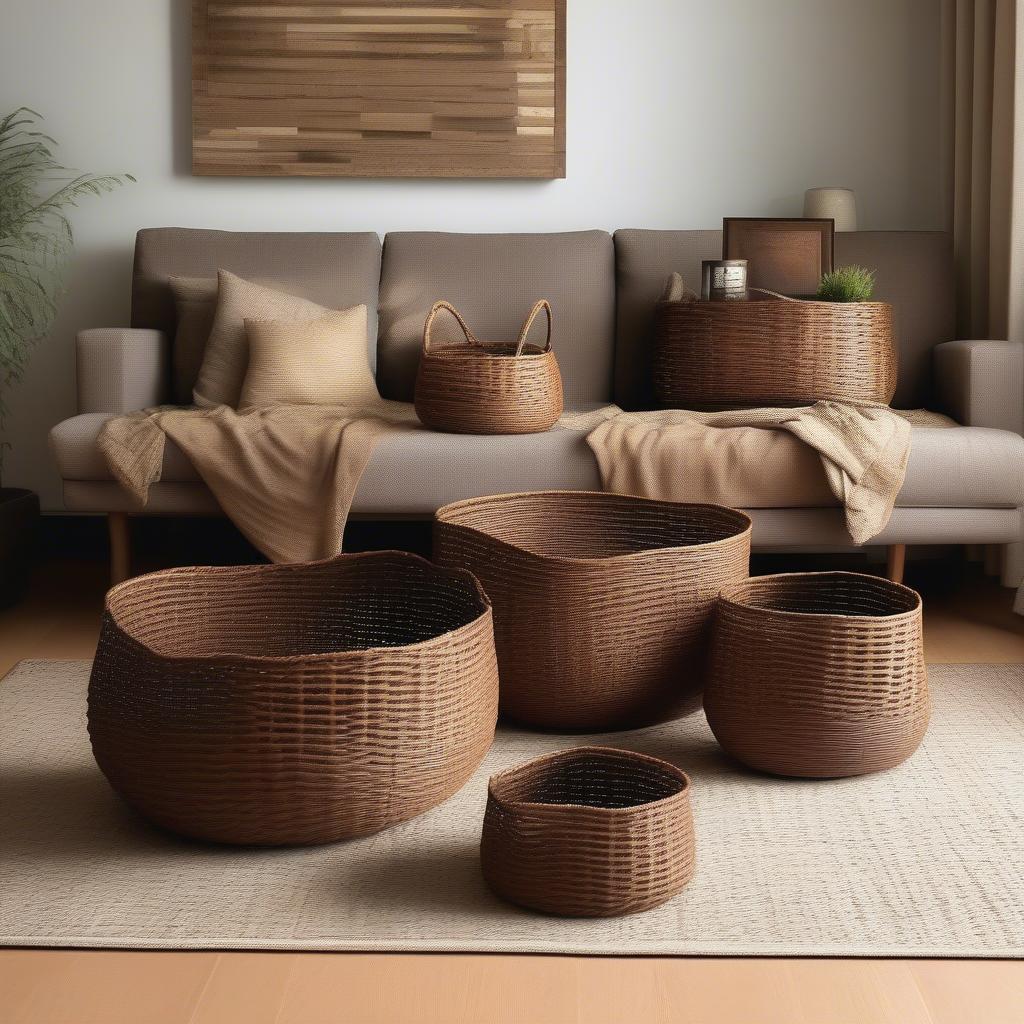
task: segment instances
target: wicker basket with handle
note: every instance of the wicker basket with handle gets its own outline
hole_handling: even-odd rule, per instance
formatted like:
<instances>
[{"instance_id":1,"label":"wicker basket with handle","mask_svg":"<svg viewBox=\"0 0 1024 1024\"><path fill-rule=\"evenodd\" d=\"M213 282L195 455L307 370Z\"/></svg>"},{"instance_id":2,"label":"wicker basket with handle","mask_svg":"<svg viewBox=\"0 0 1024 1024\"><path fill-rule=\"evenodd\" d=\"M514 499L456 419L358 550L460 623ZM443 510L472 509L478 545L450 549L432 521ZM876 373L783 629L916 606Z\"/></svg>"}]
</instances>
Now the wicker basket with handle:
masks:
<instances>
[{"instance_id":1,"label":"wicker basket with handle","mask_svg":"<svg viewBox=\"0 0 1024 1024\"><path fill-rule=\"evenodd\" d=\"M424 325L423 345L415 387L415 411L424 425L437 431L470 434L526 434L546 431L558 421L563 409L563 389L558 363L551 346L552 314L550 303L543 299L536 303L523 325L516 342L507 343L478 341L457 308L445 301L435 303ZM435 320L442 311L454 316L465 338L463 343L438 345L432 336ZM547 337L543 348L528 342L528 334L542 311L547 318Z\"/></svg>"},{"instance_id":2,"label":"wicker basket with handle","mask_svg":"<svg viewBox=\"0 0 1024 1024\"><path fill-rule=\"evenodd\" d=\"M629 751L598 747L581 747L552 754L491 777L481 843L481 863L486 882L497 894L510 901L535 910L567 916L603 917L628 914L653 908L677 894L695 875L696 855L688 776L666 761Z\"/></svg>"},{"instance_id":3,"label":"wicker basket with handle","mask_svg":"<svg viewBox=\"0 0 1024 1024\"><path fill-rule=\"evenodd\" d=\"M383 551L306 564L170 570L134 579L110 590L89 689L88 726L95 758L115 790L152 822L182 834L226 843L274 845L322 843L379 831L429 809L458 790L477 767L492 743L496 719L498 680L489 601L469 573L443 569L413 555Z\"/></svg>"},{"instance_id":4,"label":"wicker basket with handle","mask_svg":"<svg viewBox=\"0 0 1024 1024\"><path fill-rule=\"evenodd\" d=\"M688 709L702 689L712 613L720 588L747 577L752 523L744 513L715 505L673 503L600 492L537 492L470 499L443 507L435 514L434 553L440 564L467 569L480 580L493 603L503 712L520 722L545 728L612 730L666 718Z\"/></svg>"},{"instance_id":5,"label":"wicker basket with handle","mask_svg":"<svg viewBox=\"0 0 1024 1024\"><path fill-rule=\"evenodd\" d=\"M781 296L767 300L714 302L660 302L656 311L653 374L655 398L662 407L711 410L758 406L795 406L825 400L889 404L897 385L897 360L894 342L892 306L879 302L842 303L792 300Z\"/></svg>"},{"instance_id":6,"label":"wicker basket with handle","mask_svg":"<svg viewBox=\"0 0 1024 1024\"><path fill-rule=\"evenodd\" d=\"M891 768L909 757L921 742L929 721L929 699L923 651L921 598L913 590L878 577L850 573L830 572L757 577L724 589L720 598L704 703L709 724L722 747L748 766L774 774L807 777L845 777Z\"/></svg>"}]
</instances>

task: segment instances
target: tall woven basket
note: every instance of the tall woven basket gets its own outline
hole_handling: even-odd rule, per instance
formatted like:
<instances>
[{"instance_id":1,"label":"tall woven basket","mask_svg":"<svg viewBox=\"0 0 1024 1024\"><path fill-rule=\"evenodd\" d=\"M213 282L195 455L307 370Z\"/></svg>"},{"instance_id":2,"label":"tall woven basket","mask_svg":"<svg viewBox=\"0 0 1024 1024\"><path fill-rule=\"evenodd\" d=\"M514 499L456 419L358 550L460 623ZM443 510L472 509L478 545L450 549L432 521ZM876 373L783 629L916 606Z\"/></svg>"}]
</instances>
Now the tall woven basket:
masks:
<instances>
[{"instance_id":1,"label":"tall woven basket","mask_svg":"<svg viewBox=\"0 0 1024 1024\"><path fill-rule=\"evenodd\" d=\"M432 308L424 326L423 345L415 387L415 409L423 425L440 432L473 434L523 434L544 432L556 423L563 411L563 387L557 360L551 347L552 315L550 304L543 299L536 304L523 325L516 342L508 343L478 341L457 309L448 302L439 302ZM455 318L464 336L464 343L439 346L433 339L434 323L443 310ZM526 340L536 318L544 311L547 319L547 340L542 348Z\"/></svg>"},{"instance_id":2,"label":"tall woven basket","mask_svg":"<svg viewBox=\"0 0 1024 1024\"><path fill-rule=\"evenodd\" d=\"M596 747L581 747L552 754L491 777L481 843L481 862L486 883L503 898L531 909L567 916L607 917L649 910L676 895L695 875L696 853L688 776L671 763L629 751Z\"/></svg>"},{"instance_id":3,"label":"tall woven basket","mask_svg":"<svg viewBox=\"0 0 1024 1024\"><path fill-rule=\"evenodd\" d=\"M616 729L670 717L686 709L703 688L711 614L720 589L748 576L751 521L744 513L719 506L664 502L607 493L541 492L477 498L445 506L435 516L434 553L440 564L469 570L480 580L493 603L503 713L525 724L556 729Z\"/></svg>"},{"instance_id":4,"label":"tall woven basket","mask_svg":"<svg viewBox=\"0 0 1024 1024\"><path fill-rule=\"evenodd\" d=\"M843 777L878 771L898 765L914 752L924 736L929 718L929 699L923 651L921 599L908 588L874 576L833 572L757 577L725 589L720 599L704 706L709 723L722 748L752 768L780 775L807 777Z\"/></svg>"},{"instance_id":5,"label":"tall woven basket","mask_svg":"<svg viewBox=\"0 0 1024 1024\"><path fill-rule=\"evenodd\" d=\"M133 579L109 592L89 690L88 725L95 758L115 790L152 822L182 834L227 843L270 845L322 843L375 832L422 813L458 790L478 766L492 742L497 713L497 672L490 605L478 584L467 573L439 568L415 556L383 551L310 564L173 570Z\"/></svg>"},{"instance_id":6,"label":"tall woven basket","mask_svg":"<svg viewBox=\"0 0 1024 1024\"><path fill-rule=\"evenodd\" d=\"M662 407L707 410L760 406L794 406L825 400L890 404L898 381L891 306L880 302L844 303L793 300L780 297L776 300L716 302L661 302L656 312L653 378L656 400Z\"/></svg>"}]
</instances>

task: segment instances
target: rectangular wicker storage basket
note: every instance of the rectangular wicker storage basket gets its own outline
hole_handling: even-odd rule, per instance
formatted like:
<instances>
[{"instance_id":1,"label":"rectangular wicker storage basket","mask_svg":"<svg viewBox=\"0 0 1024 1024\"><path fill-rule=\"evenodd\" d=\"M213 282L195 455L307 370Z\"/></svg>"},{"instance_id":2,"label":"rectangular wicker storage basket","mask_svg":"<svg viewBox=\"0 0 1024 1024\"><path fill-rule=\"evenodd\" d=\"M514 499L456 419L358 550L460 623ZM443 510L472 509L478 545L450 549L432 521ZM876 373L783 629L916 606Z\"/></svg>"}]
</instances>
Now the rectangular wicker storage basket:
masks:
<instances>
[{"instance_id":1,"label":"rectangular wicker storage basket","mask_svg":"<svg viewBox=\"0 0 1024 1024\"><path fill-rule=\"evenodd\" d=\"M897 368L891 305L877 302L838 303L781 299L738 302L661 302L656 313L653 369L655 398L661 407L708 410L747 407L800 405L826 400L890 404L896 388Z\"/></svg>"}]
</instances>

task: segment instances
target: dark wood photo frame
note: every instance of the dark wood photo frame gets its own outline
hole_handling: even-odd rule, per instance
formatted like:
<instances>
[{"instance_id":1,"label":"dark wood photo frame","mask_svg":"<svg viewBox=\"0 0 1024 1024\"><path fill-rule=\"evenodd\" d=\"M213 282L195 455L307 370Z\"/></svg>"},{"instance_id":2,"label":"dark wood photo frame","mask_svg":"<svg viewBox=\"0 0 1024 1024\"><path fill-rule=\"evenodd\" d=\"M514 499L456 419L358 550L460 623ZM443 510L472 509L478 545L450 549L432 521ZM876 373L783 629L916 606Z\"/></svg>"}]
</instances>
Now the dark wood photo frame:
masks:
<instances>
[{"instance_id":1,"label":"dark wood photo frame","mask_svg":"<svg viewBox=\"0 0 1024 1024\"><path fill-rule=\"evenodd\" d=\"M723 259L748 259L748 287L766 289L793 296L811 296L816 294L822 275L834 269L834 219L729 217L723 220ZM758 299L756 292L751 298Z\"/></svg>"}]
</instances>

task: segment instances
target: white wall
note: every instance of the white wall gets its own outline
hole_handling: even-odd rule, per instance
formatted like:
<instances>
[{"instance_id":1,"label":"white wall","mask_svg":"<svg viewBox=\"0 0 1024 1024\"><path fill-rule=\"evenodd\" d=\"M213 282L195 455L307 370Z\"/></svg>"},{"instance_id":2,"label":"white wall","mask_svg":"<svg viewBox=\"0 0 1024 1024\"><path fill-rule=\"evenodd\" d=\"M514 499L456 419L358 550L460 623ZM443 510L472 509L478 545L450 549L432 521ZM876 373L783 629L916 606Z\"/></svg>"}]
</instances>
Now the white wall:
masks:
<instances>
[{"instance_id":1,"label":"white wall","mask_svg":"<svg viewBox=\"0 0 1024 1024\"><path fill-rule=\"evenodd\" d=\"M735 0L717 5L704 0L568 0L568 178L557 182L308 181L192 178L189 173L189 0L2 0L0 7L0 97L5 110L24 103L44 114L66 164L94 171L131 171L140 183L83 206L74 218L78 246L63 310L53 336L39 348L24 386L13 396L8 436L14 446L4 482L39 489L47 509L60 509L60 488L45 442L49 426L74 412L74 333L82 327L126 324L133 233L141 226L176 225L240 229L392 230L396 229L551 230L591 227L714 227L724 215L799 215L805 187L837 183L857 190L864 228L942 228L946 217L942 186L939 8L937 0Z\"/></svg>"}]
</instances>

